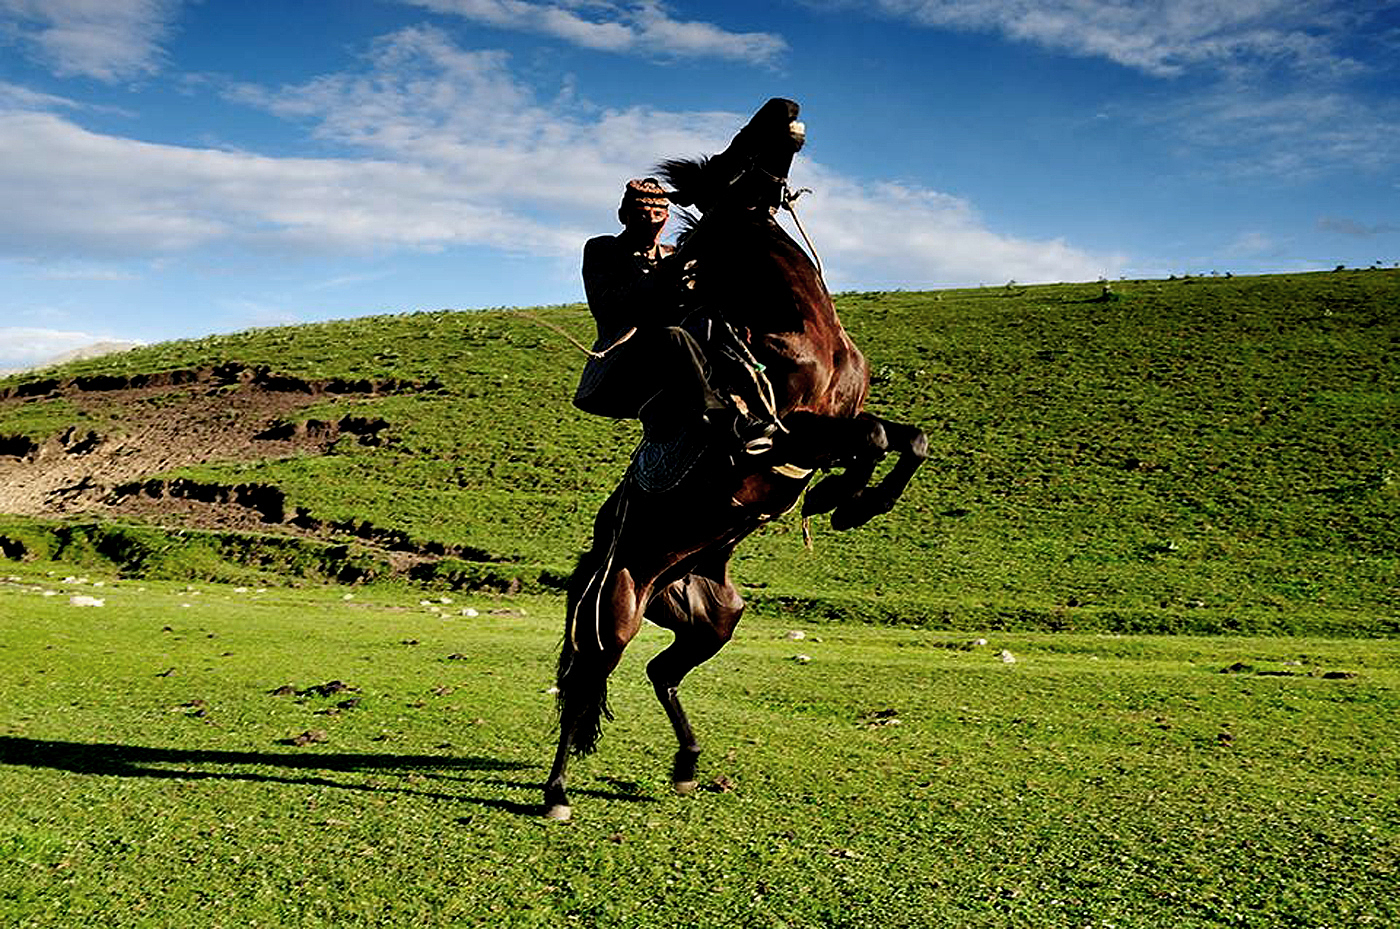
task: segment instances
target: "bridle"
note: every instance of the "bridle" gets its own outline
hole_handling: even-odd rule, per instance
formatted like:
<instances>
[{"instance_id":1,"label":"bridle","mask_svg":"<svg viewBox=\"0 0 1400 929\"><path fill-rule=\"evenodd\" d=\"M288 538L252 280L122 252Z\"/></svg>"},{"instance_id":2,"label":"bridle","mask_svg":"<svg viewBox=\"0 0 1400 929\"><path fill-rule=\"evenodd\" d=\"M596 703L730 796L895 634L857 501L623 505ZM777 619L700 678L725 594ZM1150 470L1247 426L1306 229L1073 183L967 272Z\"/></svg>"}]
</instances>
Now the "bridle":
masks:
<instances>
[{"instance_id":1,"label":"bridle","mask_svg":"<svg viewBox=\"0 0 1400 929\"><path fill-rule=\"evenodd\" d=\"M778 207L790 213L811 257L819 278L825 280L821 260L795 208L796 201L803 195L814 192L809 188L792 189L787 177L774 174L759 165L756 156L750 156L747 163L727 182L726 187L732 188L748 175L757 174L770 183L778 188Z\"/></svg>"}]
</instances>

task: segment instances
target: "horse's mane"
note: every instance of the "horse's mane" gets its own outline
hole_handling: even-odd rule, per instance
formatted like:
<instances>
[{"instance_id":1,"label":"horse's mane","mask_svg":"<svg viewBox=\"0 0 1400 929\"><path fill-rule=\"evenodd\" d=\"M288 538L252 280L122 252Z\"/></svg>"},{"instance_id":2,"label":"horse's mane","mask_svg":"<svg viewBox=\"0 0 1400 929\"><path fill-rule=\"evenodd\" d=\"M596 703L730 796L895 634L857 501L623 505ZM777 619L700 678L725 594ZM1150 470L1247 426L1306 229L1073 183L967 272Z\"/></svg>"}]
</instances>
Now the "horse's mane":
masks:
<instances>
[{"instance_id":1,"label":"horse's mane","mask_svg":"<svg viewBox=\"0 0 1400 929\"><path fill-rule=\"evenodd\" d=\"M673 214L678 226L674 244L677 249L681 249L694 232L700 221L701 217L687 208L681 207Z\"/></svg>"},{"instance_id":2,"label":"horse's mane","mask_svg":"<svg viewBox=\"0 0 1400 929\"><path fill-rule=\"evenodd\" d=\"M708 192L707 169L711 160L708 156L686 159L667 159L656 166L657 173L669 183L674 190L670 197L671 201L679 206L691 206L704 199Z\"/></svg>"},{"instance_id":3,"label":"horse's mane","mask_svg":"<svg viewBox=\"0 0 1400 929\"><path fill-rule=\"evenodd\" d=\"M676 211L675 218L679 226L679 232L676 238L676 248L682 247L700 221L700 217L688 208L705 199L706 168L710 161L707 156L691 159L672 159L661 162L656 168L656 172L674 189L669 196L673 204L680 208Z\"/></svg>"}]
</instances>

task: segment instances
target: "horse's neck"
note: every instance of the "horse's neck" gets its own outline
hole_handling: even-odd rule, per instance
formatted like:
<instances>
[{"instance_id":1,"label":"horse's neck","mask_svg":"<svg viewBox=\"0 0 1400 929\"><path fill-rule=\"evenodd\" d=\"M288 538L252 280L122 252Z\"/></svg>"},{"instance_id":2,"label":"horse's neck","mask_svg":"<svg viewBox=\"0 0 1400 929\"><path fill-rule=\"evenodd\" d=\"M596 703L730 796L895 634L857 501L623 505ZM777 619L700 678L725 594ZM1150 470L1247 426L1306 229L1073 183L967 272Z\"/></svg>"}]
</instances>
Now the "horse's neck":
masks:
<instances>
[{"instance_id":1,"label":"horse's neck","mask_svg":"<svg viewBox=\"0 0 1400 929\"><path fill-rule=\"evenodd\" d=\"M696 259L708 310L749 335L755 356L766 368L783 414L799 409L826 414L853 415L863 402L866 369L863 357L844 331L815 263L766 210L706 214L681 252Z\"/></svg>"}]
</instances>

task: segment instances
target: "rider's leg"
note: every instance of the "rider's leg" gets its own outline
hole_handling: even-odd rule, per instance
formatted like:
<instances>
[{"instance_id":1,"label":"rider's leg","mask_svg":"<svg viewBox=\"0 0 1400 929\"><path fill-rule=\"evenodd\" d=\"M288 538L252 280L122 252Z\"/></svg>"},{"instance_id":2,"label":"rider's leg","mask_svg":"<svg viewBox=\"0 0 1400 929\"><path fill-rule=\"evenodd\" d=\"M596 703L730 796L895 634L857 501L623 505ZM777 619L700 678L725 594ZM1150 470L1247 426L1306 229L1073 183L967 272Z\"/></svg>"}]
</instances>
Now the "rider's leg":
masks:
<instances>
[{"instance_id":1,"label":"rider's leg","mask_svg":"<svg viewBox=\"0 0 1400 929\"><path fill-rule=\"evenodd\" d=\"M755 455L772 447L771 437L777 426L733 410L712 386L710 366L699 343L691 333L679 327L663 327L648 331L642 344L633 348L648 368L644 383L657 392L642 404L639 415L645 425L674 423L683 426L699 419L720 427L733 434L744 452Z\"/></svg>"}]
</instances>

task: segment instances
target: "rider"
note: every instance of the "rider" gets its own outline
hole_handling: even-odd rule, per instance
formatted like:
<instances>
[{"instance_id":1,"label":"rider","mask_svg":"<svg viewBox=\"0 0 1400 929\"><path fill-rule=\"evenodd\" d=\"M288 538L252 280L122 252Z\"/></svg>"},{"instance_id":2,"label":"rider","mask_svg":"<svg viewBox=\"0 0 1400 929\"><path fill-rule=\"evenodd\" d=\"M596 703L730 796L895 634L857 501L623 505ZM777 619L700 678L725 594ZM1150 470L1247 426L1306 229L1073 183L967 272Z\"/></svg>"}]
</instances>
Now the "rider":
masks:
<instances>
[{"instance_id":1,"label":"rider","mask_svg":"<svg viewBox=\"0 0 1400 929\"><path fill-rule=\"evenodd\" d=\"M743 453L758 454L770 449L776 426L729 407L710 383L710 369L703 350L693 335L679 325L686 313L689 271L673 255L675 248L659 240L669 216L669 196L654 177L628 181L617 215L624 228L618 235L594 237L585 243L582 270L586 296L599 334L581 377L573 403L584 411L614 418L640 418L650 429L704 423L730 433Z\"/></svg>"}]
</instances>

